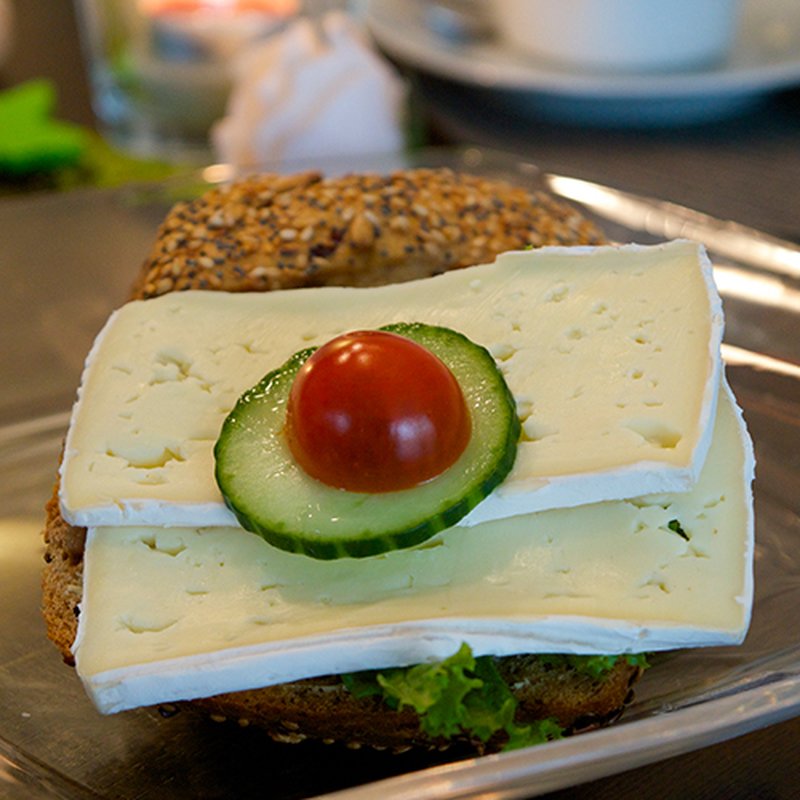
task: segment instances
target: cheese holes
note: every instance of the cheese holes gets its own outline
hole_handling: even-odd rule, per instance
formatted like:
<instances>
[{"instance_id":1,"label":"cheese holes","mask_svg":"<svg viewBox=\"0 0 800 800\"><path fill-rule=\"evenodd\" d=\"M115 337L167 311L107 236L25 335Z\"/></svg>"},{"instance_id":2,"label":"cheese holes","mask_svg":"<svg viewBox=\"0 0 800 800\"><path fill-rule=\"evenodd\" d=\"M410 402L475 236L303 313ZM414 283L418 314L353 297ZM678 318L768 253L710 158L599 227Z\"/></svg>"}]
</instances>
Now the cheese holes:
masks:
<instances>
[{"instance_id":1,"label":"cheese holes","mask_svg":"<svg viewBox=\"0 0 800 800\"><path fill-rule=\"evenodd\" d=\"M664 449L675 449L683 438L680 432L662 422L655 420L641 418L629 420L623 424L624 428L639 436L646 442L655 448Z\"/></svg>"}]
</instances>

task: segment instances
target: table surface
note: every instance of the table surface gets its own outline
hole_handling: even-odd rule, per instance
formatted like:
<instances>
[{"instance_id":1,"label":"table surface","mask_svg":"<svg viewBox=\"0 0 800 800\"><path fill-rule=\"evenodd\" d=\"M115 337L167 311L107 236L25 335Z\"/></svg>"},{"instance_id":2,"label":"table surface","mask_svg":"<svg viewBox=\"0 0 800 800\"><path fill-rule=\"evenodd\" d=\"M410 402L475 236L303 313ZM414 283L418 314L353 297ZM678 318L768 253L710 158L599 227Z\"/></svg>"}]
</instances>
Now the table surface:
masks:
<instances>
[{"instance_id":1,"label":"table surface","mask_svg":"<svg viewBox=\"0 0 800 800\"><path fill-rule=\"evenodd\" d=\"M666 130L632 130L590 129L515 118L513 114L475 114L475 100L464 87L455 87L426 74L410 73L419 112L431 140L442 143L477 144L517 152L545 169L605 183L645 195L659 197L740 222L800 243L800 89L772 96L743 116L712 125ZM713 747L551 795L555 798L633 798L650 797L735 798L796 798L800 790L800 718ZM15 0L17 44L7 63L0 65L0 87L31 77L51 76L59 88L59 110L63 117L92 124L89 96L71 5L63 0ZM58 262L57 236L65 231L51 231L53 239L40 241L25 257L53 265L50 275L40 275L39 280L59 280L55 269L66 270L69 265ZM6 225L17 213L21 219L46 207L47 198L5 201L16 205L6 208ZM89 261L99 269L102 259L111 259L120 239L104 238ZM87 318L91 318L91 303L103 302L102 293L123 291L119 280L86 293ZM29 371L27 386L19 385L20 403L28 388L42 381L43 369ZM5 274L11 268L0 236L0 266ZM88 335L78 315L72 322L76 338ZM141 231L113 230L136 241ZM77 367L69 362L51 368L72 371ZM2 299L7 310L13 300L13 292ZM4 405L4 412L14 413L14 402Z\"/></svg>"}]
</instances>

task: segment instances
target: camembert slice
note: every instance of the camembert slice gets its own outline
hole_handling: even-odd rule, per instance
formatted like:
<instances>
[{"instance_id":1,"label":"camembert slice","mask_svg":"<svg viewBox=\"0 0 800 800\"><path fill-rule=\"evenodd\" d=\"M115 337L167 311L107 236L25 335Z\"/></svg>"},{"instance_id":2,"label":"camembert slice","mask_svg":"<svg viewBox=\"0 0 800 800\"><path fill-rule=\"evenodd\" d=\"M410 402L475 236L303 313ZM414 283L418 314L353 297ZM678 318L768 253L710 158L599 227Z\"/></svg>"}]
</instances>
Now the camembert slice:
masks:
<instances>
[{"instance_id":1,"label":"camembert slice","mask_svg":"<svg viewBox=\"0 0 800 800\"><path fill-rule=\"evenodd\" d=\"M466 524L656 492L686 491L694 484L707 453L719 386L722 313L707 257L700 245L681 241L651 247L551 248L505 254L494 264L450 272L434 278L378 288L315 288L266 293L184 292L128 304L112 315L89 355L67 438L61 476L61 502L64 519L78 525L236 525L214 482L213 447L223 420L240 395L298 350L323 343L348 329L375 328L397 321L422 322L453 328L493 352L515 397L524 432L513 471L504 484L467 516Z\"/></svg>"}]
</instances>

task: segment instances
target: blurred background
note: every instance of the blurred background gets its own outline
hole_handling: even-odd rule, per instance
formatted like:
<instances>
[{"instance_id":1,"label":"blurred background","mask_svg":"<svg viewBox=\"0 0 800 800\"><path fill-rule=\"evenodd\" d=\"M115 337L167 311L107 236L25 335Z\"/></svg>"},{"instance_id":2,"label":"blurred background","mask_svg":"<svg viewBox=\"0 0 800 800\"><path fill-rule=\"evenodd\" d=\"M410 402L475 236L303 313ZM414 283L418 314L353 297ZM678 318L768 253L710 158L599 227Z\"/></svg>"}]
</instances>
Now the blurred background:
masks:
<instances>
[{"instance_id":1,"label":"blurred background","mask_svg":"<svg viewBox=\"0 0 800 800\"><path fill-rule=\"evenodd\" d=\"M481 145L517 153L547 169L572 174L706 210L794 240L800 238L795 209L800 183L800 10L792 0L711 0L707 3L618 0L602 3L603 16L591 18L592 0L568 0L550 20L547 10L557 4L527 0L371 0L0 0L0 87L4 90L0 121L20 116L6 90L25 87L20 106L53 103L49 117L101 133L113 153L93 144L82 162L56 133L49 154L40 125L36 139L21 121L0 132L0 166L5 190L66 186L87 181L101 184L161 174L165 165L232 161L240 164L294 162L345 152L368 154L424 145ZM20 139L34 139L27 156L14 149L12 126ZM616 14L615 24L605 32L597 28ZM134 156L136 163L111 157Z\"/></svg>"}]
</instances>

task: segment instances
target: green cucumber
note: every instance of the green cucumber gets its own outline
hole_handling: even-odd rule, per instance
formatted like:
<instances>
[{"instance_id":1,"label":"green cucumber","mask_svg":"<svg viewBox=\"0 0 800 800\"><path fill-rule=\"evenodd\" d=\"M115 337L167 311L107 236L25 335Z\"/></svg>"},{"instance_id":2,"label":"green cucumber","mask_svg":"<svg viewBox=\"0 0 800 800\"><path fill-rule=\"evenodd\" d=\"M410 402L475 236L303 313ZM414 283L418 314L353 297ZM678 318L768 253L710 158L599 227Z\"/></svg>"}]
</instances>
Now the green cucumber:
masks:
<instances>
[{"instance_id":1,"label":"green cucumber","mask_svg":"<svg viewBox=\"0 0 800 800\"><path fill-rule=\"evenodd\" d=\"M513 467L520 428L513 397L489 352L453 330L419 323L397 323L380 329L407 337L427 348L447 365L459 382L472 418L472 434L466 449L452 466L430 481L409 489L374 494L350 492L326 485L309 476L295 463L284 434L287 400L296 374L315 348L300 351L243 395L224 423L215 447L216 479L226 504L244 528L258 534L275 547L321 559L370 556L416 545L458 522L503 481Z\"/></svg>"}]
</instances>

